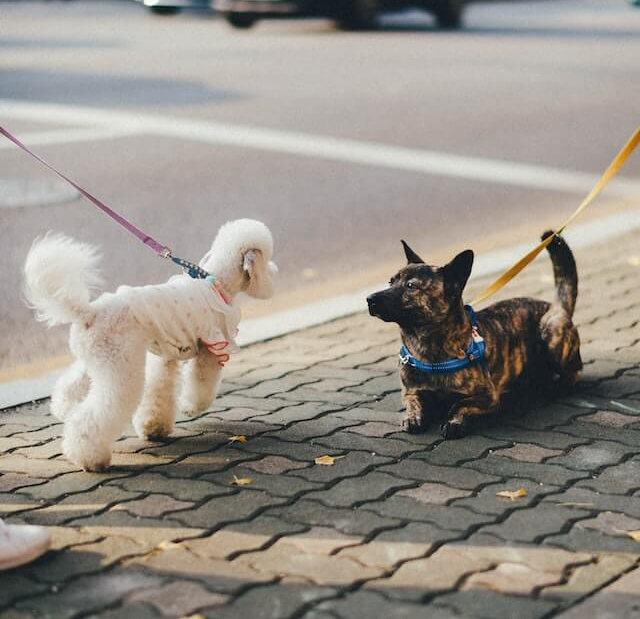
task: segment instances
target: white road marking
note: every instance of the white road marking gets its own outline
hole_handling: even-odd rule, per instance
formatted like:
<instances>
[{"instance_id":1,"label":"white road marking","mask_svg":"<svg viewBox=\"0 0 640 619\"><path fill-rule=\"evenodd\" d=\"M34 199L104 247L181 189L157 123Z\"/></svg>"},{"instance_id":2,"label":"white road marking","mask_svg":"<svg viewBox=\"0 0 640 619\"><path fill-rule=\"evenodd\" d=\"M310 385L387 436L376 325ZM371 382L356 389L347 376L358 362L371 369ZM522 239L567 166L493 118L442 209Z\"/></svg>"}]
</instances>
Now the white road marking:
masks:
<instances>
[{"instance_id":1,"label":"white road marking","mask_svg":"<svg viewBox=\"0 0 640 619\"><path fill-rule=\"evenodd\" d=\"M384 288L387 284L382 284L347 295L343 295L308 304L260 318L241 322L238 342L241 346L245 346L318 325L366 310L366 296L372 292ZM626 233L640 228L640 210L631 210L573 226L563 234L573 249L583 248L606 241ZM35 379L23 380L0 384L0 410L6 408L50 396L52 387L60 371L58 370ZM535 241L529 244L523 244L499 251L490 252L476 256L471 281L501 272L512 265L525 253L535 245ZM545 254L537 259L545 259Z\"/></svg>"},{"instance_id":2,"label":"white road marking","mask_svg":"<svg viewBox=\"0 0 640 619\"><path fill-rule=\"evenodd\" d=\"M192 120L137 113L82 107L33 103L26 101L0 100L0 120L6 118L77 125L99 126L114 131L113 137L118 137L118 131L130 130L134 132L228 146L407 171L498 184L586 195L600 177L594 174L567 170L551 167L460 155L303 133L208 121ZM612 181L605 191L611 197L630 199L640 195L640 179L617 178Z\"/></svg>"},{"instance_id":3,"label":"white road marking","mask_svg":"<svg viewBox=\"0 0 640 619\"><path fill-rule=\"evenodd\" d=\"M47 131L22 133L16 136L21 141L29 147L38 146L66 144L70 143L89 142L107 139L113 139L121 137L127 137L140 133L132 127L120 127L114 126L62 129ZM0 143L0 149L5 150L16 149L16 146L8 140L2 140Z\"/></svg>"}]
</instances>

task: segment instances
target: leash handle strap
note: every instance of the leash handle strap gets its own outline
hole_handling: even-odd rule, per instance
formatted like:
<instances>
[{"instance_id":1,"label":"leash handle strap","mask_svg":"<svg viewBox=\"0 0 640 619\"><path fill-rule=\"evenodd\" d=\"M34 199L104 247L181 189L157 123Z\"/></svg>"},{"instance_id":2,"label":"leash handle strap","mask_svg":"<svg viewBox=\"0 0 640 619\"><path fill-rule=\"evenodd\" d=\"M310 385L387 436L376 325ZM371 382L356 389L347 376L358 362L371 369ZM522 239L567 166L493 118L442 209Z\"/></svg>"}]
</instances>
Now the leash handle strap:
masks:
<instances>
[{"instance_id":1,"label":"leash handle strap","mask_svg":"<svg viewBox=\"0 0 640 619\"><path fill-rule=\"evenodd\" d=\"M638 128L606 170L588 195L580 205L562 225L551 235L541 242L491 284L477 297L472 302L472 306L480 303L494 294L502 288L525 268L529 264L552 242L556 235L560 234L571 223L587 208L622 167L640 142L640 128Z\"/></svg>"},{"instance_id":2,"label":"leash handle strap","mask_svg":"<svg viewBox=\"0 0 640 619\"><path fill-rule=\"evenodd\" d=\"M119 224L159 255L163 257L170 257L170 249L160 243L150 236L145 233L87 191L75 182L60 172L31 150L7 130L0 126L0 133L51 171L75 188L79 193Z\"/></svg>"}]
</instances>

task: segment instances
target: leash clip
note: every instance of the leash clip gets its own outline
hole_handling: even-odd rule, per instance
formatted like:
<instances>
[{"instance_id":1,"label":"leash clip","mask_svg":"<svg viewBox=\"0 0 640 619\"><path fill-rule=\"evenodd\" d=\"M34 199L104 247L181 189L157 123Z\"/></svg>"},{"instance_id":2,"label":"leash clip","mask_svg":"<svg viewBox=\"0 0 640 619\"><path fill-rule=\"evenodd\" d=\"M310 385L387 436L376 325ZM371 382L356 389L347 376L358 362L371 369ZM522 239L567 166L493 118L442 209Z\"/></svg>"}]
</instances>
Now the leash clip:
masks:
<instances>
[{"instance_id":1,"label":"leash clip","mask_svg":"<svg viewBox=\"0 0 640 619\"><path fill-rule=\"evenodd\" d=\"M400 354L399 355L399 361L400 365L405 366L409 364L409 358Z\"/></svg>"}]
</instances>

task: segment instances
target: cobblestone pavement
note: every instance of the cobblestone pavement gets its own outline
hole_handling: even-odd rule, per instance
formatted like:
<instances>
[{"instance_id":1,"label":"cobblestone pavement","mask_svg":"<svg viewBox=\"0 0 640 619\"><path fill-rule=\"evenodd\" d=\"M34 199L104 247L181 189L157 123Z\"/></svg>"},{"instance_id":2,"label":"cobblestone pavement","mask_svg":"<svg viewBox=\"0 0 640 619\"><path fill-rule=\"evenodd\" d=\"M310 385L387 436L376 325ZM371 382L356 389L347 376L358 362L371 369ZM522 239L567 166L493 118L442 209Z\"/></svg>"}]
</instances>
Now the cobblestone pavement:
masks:
<instances>
[{"instance_id":1,"label":"cobblestone pavement","mask_svg":"<svg viewBox=\"0 0 640 619\"><path fill-rule=\"evenodd\" d=\"M60 425L47 413L47 401L0 413L0 509L9 521L38 523L50 527L54 549L32 565L0 574L0 615L3 619L50 618L54 619L195 617L258 619L440 619L462 617L492 619L639 617L640 608L640 544L628 532L640 530L640 291L640 234L633 234L577 253L581 284L577 313L586 364L582 382L569 393L534 395L501 418L485 421L463 440L444 442L435 428L418 437L401 432L396 329L361 314L245 349L229 367L221 396L213 411L194 419L180 418L175 436L165 444L144 443L130 434L118 442L113 467L105 474L81 473L60 456ZM509 294L552 295L551 264L542 259L509 287ZM495 496L498 491L524 488L528 495L514 500ZM315 457L338 456L332 467L314 464ZM234 477L252 479L248 486L232 486Z\"/></svg>"}]
</instances>

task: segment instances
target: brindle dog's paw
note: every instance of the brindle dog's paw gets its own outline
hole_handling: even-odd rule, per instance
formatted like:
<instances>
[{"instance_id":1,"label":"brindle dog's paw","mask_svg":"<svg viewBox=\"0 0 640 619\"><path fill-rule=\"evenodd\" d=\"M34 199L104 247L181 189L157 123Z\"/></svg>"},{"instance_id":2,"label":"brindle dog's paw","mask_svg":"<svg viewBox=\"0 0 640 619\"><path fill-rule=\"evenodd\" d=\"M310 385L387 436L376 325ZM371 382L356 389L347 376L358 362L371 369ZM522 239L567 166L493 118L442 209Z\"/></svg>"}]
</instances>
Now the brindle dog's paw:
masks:
<instances>
[{"instance_id":1,"label":"brindle dog's paw","mask_svg":"<svg viewBox=\"0 0 640 619\"><path fill-rule=\"evenodd\" d=\"M409 418L407 417L403 419L402 425L405 431L411 434L416 434L423 433L425 430L421 419L413 417Z\"/></svg>"},{"instance_id":2,"label":"brindle dog's paw","mask_svg":"<svg viewBox=\"0 0 640 619\"><path fill-rule=\"evenodd\" d=\"M440 428L441 433L442 437L446 440L458 439L463 437L465 435L466 431L464 424L449 421L442 424Z\"/></svg>"}]
</instances>

